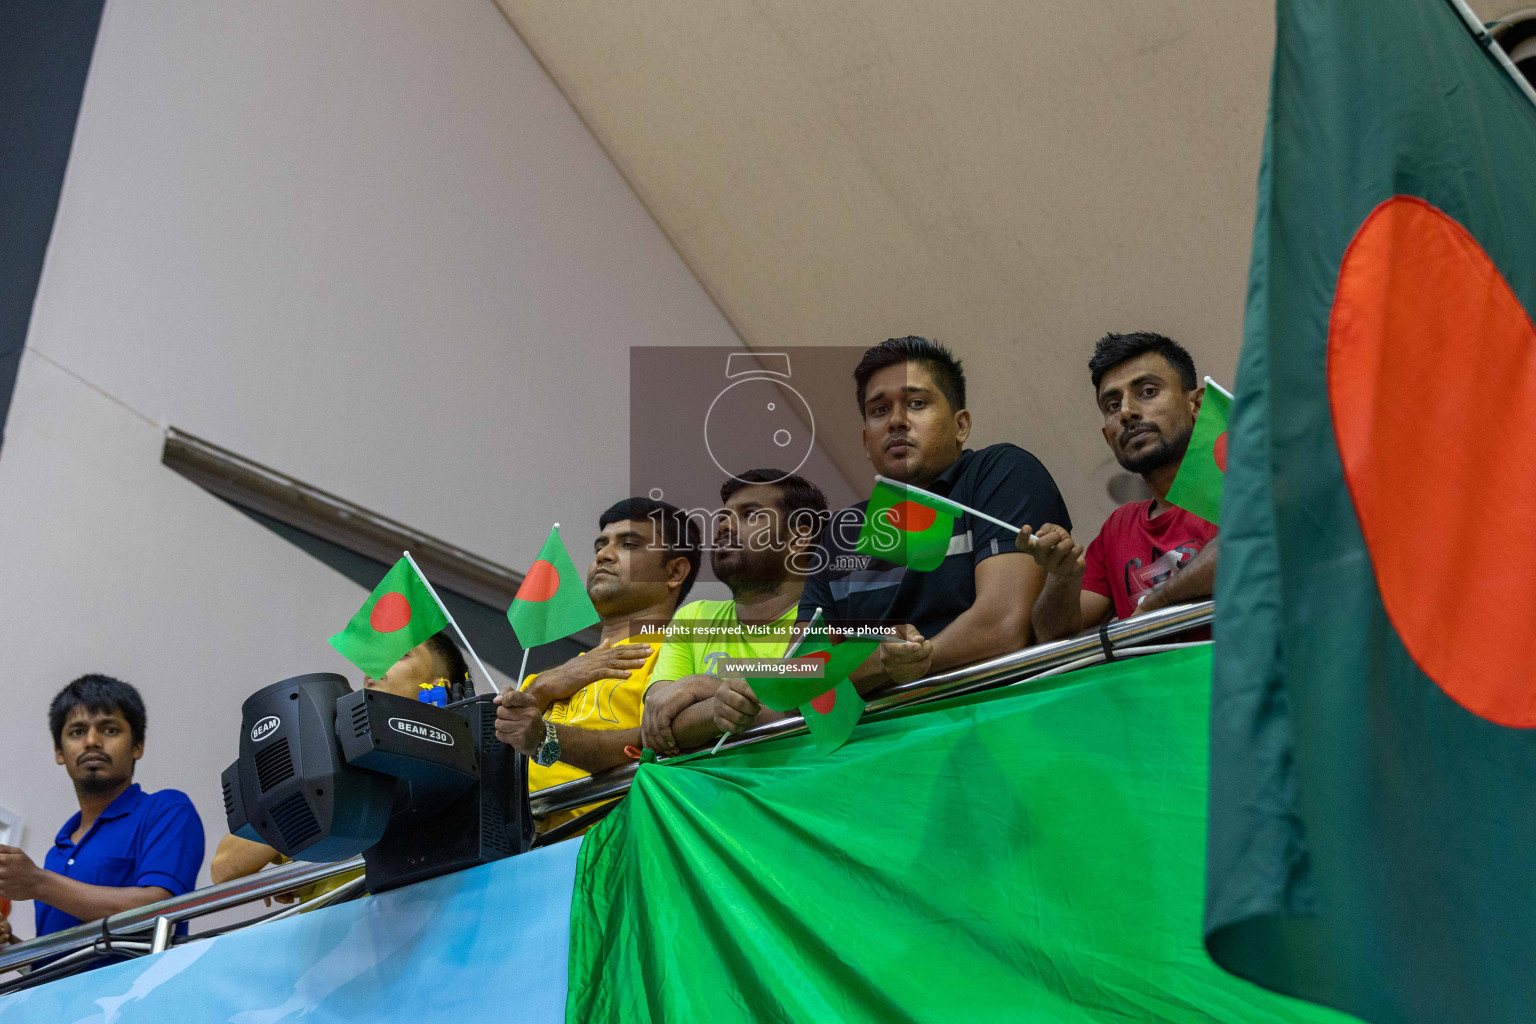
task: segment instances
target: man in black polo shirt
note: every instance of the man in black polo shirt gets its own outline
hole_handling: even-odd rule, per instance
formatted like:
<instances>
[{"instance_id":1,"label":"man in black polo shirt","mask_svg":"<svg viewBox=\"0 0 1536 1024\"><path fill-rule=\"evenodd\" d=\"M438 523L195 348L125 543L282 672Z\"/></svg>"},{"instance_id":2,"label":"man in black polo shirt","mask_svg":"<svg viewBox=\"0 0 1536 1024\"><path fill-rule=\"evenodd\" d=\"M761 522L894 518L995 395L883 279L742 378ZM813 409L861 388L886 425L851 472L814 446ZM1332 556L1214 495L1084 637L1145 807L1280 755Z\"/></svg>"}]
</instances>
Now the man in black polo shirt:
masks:
<instances>
[{"instance_id":1,"label":"man in black polo shirt","mask_svg":"<svg viewBox=\"0 0 1536 1024\"><path fill-rule=\"evenodd\" d=\"M958 519L946 559L932 572L920 572L855 553L854 546L864 520L866 501L833 514L820 546L821 570L806 583L797 618L807 622L818 606L832 623L896 625L904 639L885 643L852 679L863 692L1020 649L1030 642L1029 612L1044 583L1044 572L1030 557L1015 550L1014 533L968 514ZM1006 442L974 451L964 448L972 427L961 365L944 345L914 335L887 341L868 350L854 372L866 452L876 474L929 490L1013 524L1067 521L1069 512L1050 474L1035 456Z\"/></svg>"}]
</instances>

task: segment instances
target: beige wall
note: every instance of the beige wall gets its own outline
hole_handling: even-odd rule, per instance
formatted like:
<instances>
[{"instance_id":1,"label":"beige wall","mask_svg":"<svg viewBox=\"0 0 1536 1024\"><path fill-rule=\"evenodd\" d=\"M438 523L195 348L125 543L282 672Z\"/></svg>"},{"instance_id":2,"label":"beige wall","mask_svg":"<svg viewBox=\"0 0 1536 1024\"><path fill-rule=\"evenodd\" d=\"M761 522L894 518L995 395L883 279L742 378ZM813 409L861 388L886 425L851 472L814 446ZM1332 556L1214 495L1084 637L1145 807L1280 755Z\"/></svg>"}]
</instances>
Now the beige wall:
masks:
<instances>
[{"instance_id":1,"label":"beige wall","mask_svg":"<svg viewBox=\"0 0 1536 1024\"><path fill-rule=\"evenodd\" d=\"M736 337L598 146L493 5L484 0L299 2L162 0L108 4L87 88L28 344L131 407L505 564L521 565L554 521L610 503L627 423L628 348L634 344L737 344ZM577 456L594 459L593 472L565 473Z\"/></svg>"}]
</instances>

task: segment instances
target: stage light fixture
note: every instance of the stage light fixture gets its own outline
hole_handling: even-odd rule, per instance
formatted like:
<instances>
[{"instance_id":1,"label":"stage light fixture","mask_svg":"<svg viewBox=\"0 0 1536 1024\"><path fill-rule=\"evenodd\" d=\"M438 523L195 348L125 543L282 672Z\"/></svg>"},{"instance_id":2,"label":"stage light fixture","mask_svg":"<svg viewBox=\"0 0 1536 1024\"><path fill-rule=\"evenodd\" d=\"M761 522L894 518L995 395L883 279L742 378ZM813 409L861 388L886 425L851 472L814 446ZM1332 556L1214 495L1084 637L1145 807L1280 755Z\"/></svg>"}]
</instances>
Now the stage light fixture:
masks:
<instances>
[{"instance_id":1,"label":"stage light fixture","mask_svg":"<svg viewBox=\"0 0 1536 1024\"><path fill-rule=\"evenodd\" d=\"M373 893L528 850L535 832L528 794L526 758L495 739L493 695L483 695L443 708L376 690L351 690L344 678L331 672L290 677L257 691L243 704L239 758L224 771L221 783L230 833L266 844L295 860L333 862L362 854L367 864L367 887Z\"/></svg>"}]
</instances>

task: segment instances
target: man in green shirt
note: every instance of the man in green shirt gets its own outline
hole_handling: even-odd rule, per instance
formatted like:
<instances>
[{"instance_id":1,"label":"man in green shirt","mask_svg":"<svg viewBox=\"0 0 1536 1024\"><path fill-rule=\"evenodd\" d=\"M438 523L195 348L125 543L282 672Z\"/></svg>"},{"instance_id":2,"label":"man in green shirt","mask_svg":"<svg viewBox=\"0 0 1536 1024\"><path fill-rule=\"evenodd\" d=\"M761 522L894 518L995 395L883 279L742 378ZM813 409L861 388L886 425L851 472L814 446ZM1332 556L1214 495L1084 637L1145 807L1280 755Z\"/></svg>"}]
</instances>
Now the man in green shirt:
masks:
<instances>
[{"instance_id":1,"label":"man in green shirt","mask_svg":"<svg viewBox=\"0 0 1536 1024\"><path fill-rule=\"evenodd\" d=\"M760 468L730 479L721 488L722 509L716 518L710 564L716 576L731 589L732 601L694 601L678 609L662 643L646 694L641 727L643 743L662 754L675 754L684 748L702 745L723 730L715 719L722 703L735 708L735 717L759 711L757 703L743 679L722 680L717 670L723 658L782 658L792 638L797 609L828 508L824 492L804 478L778 470Z\"/></svg>"}]
</instances>

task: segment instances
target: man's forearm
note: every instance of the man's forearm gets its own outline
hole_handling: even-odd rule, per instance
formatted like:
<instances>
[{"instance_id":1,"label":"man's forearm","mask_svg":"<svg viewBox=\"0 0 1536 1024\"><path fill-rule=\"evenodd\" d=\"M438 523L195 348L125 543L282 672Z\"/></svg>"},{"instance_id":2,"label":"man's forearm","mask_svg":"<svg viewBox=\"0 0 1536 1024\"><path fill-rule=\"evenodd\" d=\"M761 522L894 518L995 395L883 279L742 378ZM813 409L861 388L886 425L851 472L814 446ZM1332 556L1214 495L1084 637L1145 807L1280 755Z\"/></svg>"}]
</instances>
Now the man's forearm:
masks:
<instances>
[{"instance_id":1,"label":"man's forearm","mask_svg":"<svg viewBox=\"0 0 1536 1024\"><path fill-rule=\"evenodd\" d=\"M221 840L210 865L210 877L215 884L251 875L277 860L278 854L273 848L264 844L243 839L238 836L230 835Z\"/></svg>"},{"instance_id":2,"label":"man's forearm","mask_svg":"<svg viewBox=\"0 0 1536 1024\"><path fill-rule=\"evenodd\" d=\"M675 680L665 680L654 682L643 697L647 703L653 699L665 701L686 694L690 701L704 700L713 695L720 682L718 677L706 674L694 674Z\"/></svg>"},{"instance_id":3,"label":"man's forearm","mask_svg":"<svg viewBox=\"0 0 1536 1024\"><path fill-rule=\"evenodd\" d=\"M933 651L929 672L934 673L1021 649L1027 643L1029 622L1026 610L1022 608L983 607L979 600L932 639Z\"/></svg>"},{"instance_id":4,"label":"man's forearm","mask_svg":"<svg viewBox=\"0 0 1536 1024\"><path fill-rule=\"evenodd\" d=\"M1138 608L1138 612L1150 611L1176 604L1207 599L1213 594L1219 549L1219 539L1212 539L1195 557L1162 583L1149 592Z\"/></svg>"},{"instance_id":5,"label":"man's forearm","mask_svg":"<svg viewBox=\"0 0 1536 1024\"><path fill-rule=\"evenodd\" d=\"M638 728L617 730L594 730L573 726L556 726L556 732L561 748L560 761L593 774L630 762L631 759L625 751L626 746L640 747L642 731Z\"/></svg>"},{"instance_id":6,"label":"man's forearm","mask_svg":"<svg viewBox=\"0 0 1536 1024\"><path fill-rule=\"evenodd\" d=\"M702 702L707 702L721 684L719 678L708 674L694 674L675 680L663 680L655 682L646 693L641 729L642 743L665 754L681 748L676 733L676 720L685 711Z\"/></svg>"},{"instance_id":7,"label":"man's forearm","mask_svg":"<svg viewBox=\"0 0 1536 1024\"><path fill-rule=\"evenodd\" d=\"M891 683L891 678L882 667L878 649L849 675L849 679L861 695L877 690Z\"/></svg>"},{"instance_id":8,"label":"man's forearm","mask_svg":"<svg viewBox=\"0 0 1536 1024\"><path fill-rule=\"evenodd\" d=\"M714 724L711 697L693 704L679 712L673 721L672 732L679 749L686 750L703 746L715 739L721 730Z\"/></svg>"},{"instance_id":9,"label":"man's forearm","mask_svg":"<svg viewBox=\"0 0 1536 1024\"><path fill-rule=\"evenodd\" d=\"M547 711L551 704L558 700L567 699L583 685L580 681L568 678L569 674L568 665L559 665L539 673L527 685L525 690L536 699L541 710Z\"/></svg>"},{"instance_id":10,"label":"man's forearm","mask_svg":"<svg viewBox=\"0 0 1536 1024\"><path fill-rule=\"evenodd\" d=\"M1213 538L1191 561L1165 583L1163 598L1165 604L1174 604L1208 598L1213 594L1219 551L1219 538Z\"/></svg>"},{"instance_id":11,"label":"man's forearm","mask_svg":"<svg viewBox=\"0 0 1536 1024\"><path fill-rule=\"evenodd\" d=\"M168 898L173 894L160 886L120 887L100 886L82 882L50 871L44 871L37 888L36 899L85 922L97 920Z\"/></svg>"},{"instance_id":12,"label":"man's forearm","mask_svg":"<svg viewBox=\"0 0 1536 1024\"><path fill-rule=\"evenodd\" d=\"M1082 630L1081 594L1082 575L1063 576L1052 573L1047 575L1043 588L1031 612L1036 643L1044 643L1076 634Z\"/></svg>"}]
</instances>

